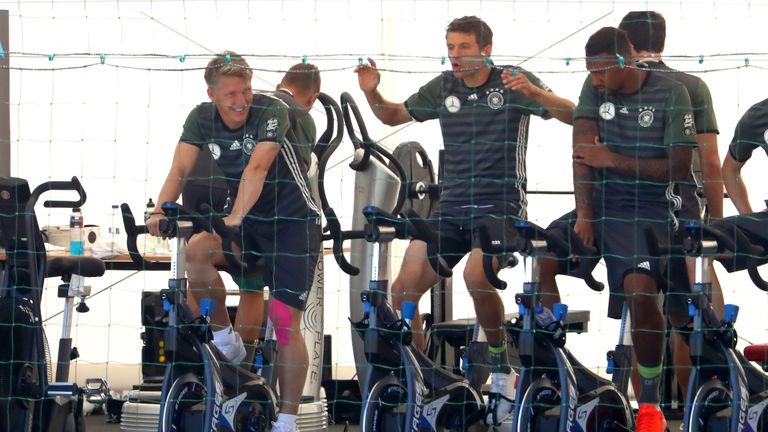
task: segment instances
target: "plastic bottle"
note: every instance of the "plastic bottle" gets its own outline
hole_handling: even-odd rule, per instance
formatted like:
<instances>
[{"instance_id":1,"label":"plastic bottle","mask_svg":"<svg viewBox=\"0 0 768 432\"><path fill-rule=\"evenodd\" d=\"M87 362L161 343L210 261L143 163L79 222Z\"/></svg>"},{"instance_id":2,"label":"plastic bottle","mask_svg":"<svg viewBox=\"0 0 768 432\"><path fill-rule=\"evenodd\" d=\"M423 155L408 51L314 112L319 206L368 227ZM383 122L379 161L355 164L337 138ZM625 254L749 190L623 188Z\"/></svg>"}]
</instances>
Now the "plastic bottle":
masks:
<instances>
[{"instance_id":1,"label":"plastic bottle","mask_svg":"<svg viewBox=\"0 0 768 432\"><path fill-rule=\"evenodd\" d=\"M156 237L148 234L144 236L145 253L162 254L166 254L168 248L165 240L160 237ZM145 208L144 218L145 224L155 212L156 205L150 197Z\"/></svg>"},{"instance_id":2,"label":"plastic bottle","mask_svg":"<svg viewBox=\"0 0 768 432\"><path fill-rule=\"evenodd\" d=\"M113 255L117 254L117 245L118 239L120 235L120 229L117 222L118 220L118 211L119 207L116 203L111 206L111 223L109 229L109 244L110 250Z\"/></svg>"},{"instance_id":3,"label":"plastic bottle","mask_svg":"<svg viewBox=\"0 0 768 432\"><path fill-rule=\"evenodd\" d=\"M83 216L79 207L75 207L72 211L69 227L70 239L70 255L84 255L84 227Z\"/></svg>"}]
</instances>

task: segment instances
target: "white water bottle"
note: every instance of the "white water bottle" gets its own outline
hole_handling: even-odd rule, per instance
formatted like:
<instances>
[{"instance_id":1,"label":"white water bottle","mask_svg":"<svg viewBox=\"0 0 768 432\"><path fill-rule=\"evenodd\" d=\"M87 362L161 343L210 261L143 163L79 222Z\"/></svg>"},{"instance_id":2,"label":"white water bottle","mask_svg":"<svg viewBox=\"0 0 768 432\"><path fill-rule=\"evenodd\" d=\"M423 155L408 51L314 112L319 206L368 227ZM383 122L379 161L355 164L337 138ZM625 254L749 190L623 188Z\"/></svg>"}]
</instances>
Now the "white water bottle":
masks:
<instances>
[{"instance_id":1,"label":"white water bottle","mask_svg":"<svg viewBox=\"0 0 768 432\"><path fill-rule=\"evenodd\" d=\"M70 239L70 255L76 256L84 254L84 229L83 216L79 207L74 207L70 219L69 229Z\"/></svg>"}]
</instances>

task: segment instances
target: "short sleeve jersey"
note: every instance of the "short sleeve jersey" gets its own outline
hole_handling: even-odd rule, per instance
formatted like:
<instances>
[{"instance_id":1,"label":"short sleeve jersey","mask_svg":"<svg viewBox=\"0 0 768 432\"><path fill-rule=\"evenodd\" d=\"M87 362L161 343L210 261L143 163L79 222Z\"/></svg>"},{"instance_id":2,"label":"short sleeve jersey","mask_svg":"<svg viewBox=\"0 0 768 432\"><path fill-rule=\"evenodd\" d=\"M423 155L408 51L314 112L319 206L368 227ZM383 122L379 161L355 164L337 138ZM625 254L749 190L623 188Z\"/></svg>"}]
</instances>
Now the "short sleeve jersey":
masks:
<instances>
[{"instance_id":1,"label":"short sleeve jersey","mask_svg":"<svg viewBox=\"0 0 768 432\"><path fill-rule=\"evenodd\" d=\"M733 159L739 162L743 163L750 159L754 150L761 147L768 154L768 98L752 106L741 118L736 127L733 139L729 147L729 152Z\"/></svg>"},{"instance_id":2,"label":"short sleeve jersey","mask_svg":"<svg viewBox=\"0 0 768 432\"><path fill-rule=\"evenodd\" d=\"M223 122L215 105L210 102L203 103L194 108L187 118L179 141L200 147L206 146L225 177L234 199L242 174L256 146L263 142L275 142L281 144L280 150L268 171L266 181L259 198L248 214L263 220L270 220L276 218L299 218L316 217L319 213L310 197L305 174L299 157L291 145L284 145L286 132L289 127L288 115L284 103L274 97L256 93L244 126L235 130L228 128Z\"/></svg>"},{"instance_id":3,"label":"short sleeve jersey","mask_svg":"<svg viewBox=\"0 0 768 432\"><path fill-rule=\"evenodd\" d=\"M467 87L462 79L455 78L452 72L445 72L431 80L416 93L407 99L405 105L412 118L420 122L439 118L444 146L443 167L443 186L440 199L442 212L451 207L505 203L510 204L512 215L525 218L526 198L526 153L530 115L547 116L545 108L529 97L505 88L501 79L502 68L493 67L487 81L479 87ZM520 73L524 73L534 85L549 91L548 87L530 72L517 68Z\"/></svg>"},{"instance_id":4,"label":"short sleeve jersey","mask_svg":"<svg viewBox=\"0 0 768 432\"><path fill-rule=\"evenodd\" d=\"M660 60L658 61L643 61L646 67L684 85L690 97L693 111L697 134L711 133L718 134L719 132L710 91L706 83L699 77L673 69ZM694 152L692 160L692 175L683 183L691 186L688 191L682 190L682 193L695 193L696 186L703 194L704 179L698 152ZM683 195L683 199L696 199L695 196L687 197Z\"/></svg>"},{"instance_id":5,"label":"short sleeve jersey","mask_svg":"<svg viewBox=\"0 0 768 432\"><path fill-rule=\"evenodd\" d=\"M590 77L586 78L573 119L586 118L598 121L600 139L611 151L641 160L666 158L668 150L674 146L697 146L695 127L689 95L683 85L658 73L648 72L640 90L633 94L619 94L599 91L592 86ZM677 211L680 207L680 198L673 194L674 183L670 181L654 181L620 173L609 169L597 169L598 182L595 188L595 211L603 215L622 214L658 214L655 210Z\"/></svg>"},{"instance_id":6,"label":"short sleeve jersey","mask_svg":"<svg viewBox=\"0 0 768 432\"><path fill-rule=\"evenodd\" d=\"M310 114L305 107L299 104L290 93L282 90L278 90L273 95L285 103L288 110L289 119L294 138L291 143L309 167L310 159L313 147L316 141L316 126Z\"/></svg>"}]
</instances>

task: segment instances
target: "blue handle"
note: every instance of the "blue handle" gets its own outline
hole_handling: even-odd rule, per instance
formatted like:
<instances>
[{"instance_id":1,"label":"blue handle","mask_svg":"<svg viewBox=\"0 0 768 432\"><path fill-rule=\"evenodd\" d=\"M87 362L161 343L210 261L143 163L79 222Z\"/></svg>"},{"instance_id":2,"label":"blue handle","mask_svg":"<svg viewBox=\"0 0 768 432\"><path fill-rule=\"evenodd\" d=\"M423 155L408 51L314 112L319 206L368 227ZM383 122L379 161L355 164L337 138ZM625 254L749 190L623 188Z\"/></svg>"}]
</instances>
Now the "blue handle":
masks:
<instances>
[{"instance_id":1,"label":"blue handle","mask_svg":"<svg viewBox=\"0 0 768 432\"><path fill-rule=\"evenodd\" d=\"M611 374L615 373L614 372L614 359L610 358L609 357L606 371L606 373Z\"/></svg>"},{"instance_id":2,"label":"blue handle","mask_svg":"<svg viewBox=\"0 0 768 432\"><path fill-rule=\"evenodd\" d=\"M689 303L688 306L688 314L690 318L696 317L695 316L697 312L697 309L695 305Z\"/></svg>"},{"instance_id":3,"label":"blue handle","mask_svg":"<svg viewBox=\"0 0 768 432\"><path fill-rule=\"evenodd\" d=\"M366 301L364 301L363 304L364 308L364 312L365 314L369 314L371 311L371 306L370 302Z\"/></svg>"},{"instance_id":4,"label":"blue handle","mask_svg":"<svg viewBox=\"0 0 768 432\"><path fill-rule=\"evenodd\" d=\"M553 313L555 317L558 321L565 321L568 311L568 306L565 304L559 303L555 303L553 306Z\"/></svg>"},{"instance_id":5,"label":"blue handle","mask_svg":"<svg viewBox=\"0 0 768 432\"><path fill-rule=\"evenodd\" d=\"M411 302L407 301L402 303L402 316L404 319L411 320L414 318L417 305L415 302Z\"/></svg>"},{"instance_id":6,"label":"blue handle","mask_svg":"<svg viewBox=\"0 0 768 432\"><path fill-rule=\"evenodd\" d=\"M739 306L732 304L726 304L724 310L724 322L734 324L738 316L739 310Z\"/></svg>"},{"instance_id":7,"label":"blue handle","mask_svg":"<svg viewBox=\"0 0 768 432\"><path fill-rule=\"evenodd\" d=\"M212 315L213 309L215 305L215 301L210 298L204 298L199 302L201 315L208 318Z\"/></svg>"},{"instance_id":8,"label":"blue handle","mask_svg":"<svg viewBox=\"0 0 768 432\"><path fill-rule=\"evenodd\" d=\"M167 298L163 298L163 311L167 313L170 312L171 308L171 304L168 300Z\"/></svg>"}]
</instances>

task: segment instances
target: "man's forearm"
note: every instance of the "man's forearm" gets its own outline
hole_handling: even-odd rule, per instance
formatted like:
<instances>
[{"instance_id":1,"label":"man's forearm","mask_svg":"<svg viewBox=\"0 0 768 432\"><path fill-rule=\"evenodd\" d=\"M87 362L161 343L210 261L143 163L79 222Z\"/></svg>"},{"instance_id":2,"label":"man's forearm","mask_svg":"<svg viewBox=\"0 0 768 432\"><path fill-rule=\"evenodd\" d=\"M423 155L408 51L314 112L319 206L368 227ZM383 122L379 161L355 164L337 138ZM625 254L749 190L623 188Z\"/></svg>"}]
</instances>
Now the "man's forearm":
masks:
<instances>
[{"instance_id":1,"label":"man's forearm","mask_svg":"<svg viewBox=\"0 0 768 432\"><path fill-rule=\"evenodd\" d=\"M543 106L551 116L566 124L573 125L573 112L575 105L571 101L558 96L556 94L542 90L538 95L534 97L534 100Z\"/></svg>"},{"instance_id":2,"label":"man's forearm","mask_svg":"<svg viewBox=\"0 0 768 432\"><path fill-rule=\"evenodd\" d=\"M640 179L663 182L684 180L690 171L690 148L688 151L687 164L684 160L675 160L675 158L645 159L640 159L626 156L615 153L613 159L613 163L611 169L624 175L631 176L635 176ZM675 149L669 151L680 151Z\"/></svg>"},{"instance_id":3,"label":"man's forearm","mask_svg":"<svg viewBox=\"0 0 768 432\"><path fill-rule=\"evenodd\" d=\"M578 219L591 219L593 215L593 168L579 163L573 163L574 191L575 205Z\"/></svg>"},{"instance_id":4,"label":"man's forearm","mask_svg":"<svg viewBox=\"0 0 768 432\"><path fill-rule=\"evenodd\" d=\"M402 105L397 103L391 102L384 98L377 89L365 93L366 99L375 116L383 123L390 126L394 126L405 123L410 120L410 118ZM405 111L405 116L403 115L403 111Z\"/></svg>"}]
</instances>

